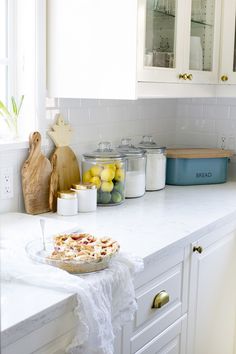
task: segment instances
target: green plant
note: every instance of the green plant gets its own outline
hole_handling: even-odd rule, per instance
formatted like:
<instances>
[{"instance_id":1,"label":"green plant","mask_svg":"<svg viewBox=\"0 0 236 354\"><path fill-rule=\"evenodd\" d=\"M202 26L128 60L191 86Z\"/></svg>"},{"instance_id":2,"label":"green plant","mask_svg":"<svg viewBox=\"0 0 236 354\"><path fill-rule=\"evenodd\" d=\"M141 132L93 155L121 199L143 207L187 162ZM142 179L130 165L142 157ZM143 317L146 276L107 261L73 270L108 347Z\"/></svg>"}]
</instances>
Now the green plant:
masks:
<instances>
[{"instance_id":1,"label":"green plant","mask_svg":"<svg viewBox=\"0 0 236 354\"><path fill-rule=\"evenodd\" d=\"M18 136L18 121L20 112L24 98L24 95L22 95L20 99L18 106L15 99L12 95L11 100L11 106L12 112L10 112L5 104L0 100L0 116L5 119L5 121L9 128L9 130L13 132L15 136Z\"/></svg>"}]
</instances>

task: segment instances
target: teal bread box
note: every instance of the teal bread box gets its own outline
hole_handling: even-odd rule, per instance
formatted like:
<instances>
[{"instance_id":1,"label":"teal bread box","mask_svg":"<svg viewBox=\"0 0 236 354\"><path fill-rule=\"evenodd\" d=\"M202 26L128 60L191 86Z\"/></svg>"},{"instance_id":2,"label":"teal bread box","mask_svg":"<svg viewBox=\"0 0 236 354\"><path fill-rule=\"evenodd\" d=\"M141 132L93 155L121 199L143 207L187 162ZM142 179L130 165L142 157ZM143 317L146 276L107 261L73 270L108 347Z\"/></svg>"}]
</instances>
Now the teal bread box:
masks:
<instances>
[{"instance_id":1,"label":"teal bread box","mask_svg":"<svg viewBox=\"0 0 236 354\"><path fill-rule=\"evenodd\" d=\"M193 185L210 184L223 183L227 181L228 160L233 154L231 151L218 149L167 149L167 161L166 184L173 185Z\"/></svg>"}]
</instances>

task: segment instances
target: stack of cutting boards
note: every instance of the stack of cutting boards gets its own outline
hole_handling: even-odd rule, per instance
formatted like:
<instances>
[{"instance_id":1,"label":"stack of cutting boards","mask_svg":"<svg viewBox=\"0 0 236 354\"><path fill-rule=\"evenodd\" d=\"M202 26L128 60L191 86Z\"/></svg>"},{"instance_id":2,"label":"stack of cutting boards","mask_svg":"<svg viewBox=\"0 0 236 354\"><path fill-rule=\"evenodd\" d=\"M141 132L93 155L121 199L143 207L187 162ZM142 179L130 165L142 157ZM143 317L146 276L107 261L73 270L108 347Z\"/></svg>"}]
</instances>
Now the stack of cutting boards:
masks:
<instances>
[{"instance_id":1,"label":"stack of cutting boards","mask_svg":"<svg viewBox=\"0 0 236 354\"><path fill-rule=\"evenodd\" d=\"M30 137L30 146L29 155L22 168L22 186L26 212L32 214L38 214L46 212L50 210L56 211L57 192L70 189L72 184L80 182L80 171L77 159L69 144L71 143L72 133L71 127L67 124L65 124L63 117L58 114L56 123L48 134L56 145L56 147L49 160L41 153L41 138L40 133L34 132Z\"/></svg>"}]
</instances>

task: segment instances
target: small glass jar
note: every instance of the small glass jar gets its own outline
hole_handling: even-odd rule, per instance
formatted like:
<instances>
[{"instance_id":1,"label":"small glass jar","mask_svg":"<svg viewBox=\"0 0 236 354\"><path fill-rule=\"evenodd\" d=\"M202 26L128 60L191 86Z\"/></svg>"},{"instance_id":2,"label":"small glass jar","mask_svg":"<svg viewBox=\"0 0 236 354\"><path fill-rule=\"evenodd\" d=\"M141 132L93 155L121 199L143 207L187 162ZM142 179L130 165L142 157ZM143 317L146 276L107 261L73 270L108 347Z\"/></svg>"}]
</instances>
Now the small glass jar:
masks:
<instances>
[{"instance_id":1,"label":"small glass jar","mask_svg":"<svg viewBox=\"0 0 236 354\"><path fill-rule=\"evenodd\" d=\"M125 196L125 188L126 166L126 160L123 154L111 148L111 142L100 142L98 145L98 149L91 153L87 153L83 155L82 166L82 175L83 183L91 183L95 185L97 189L97 204L101 206L105 206L116 205L123 203Z\"/></svg>"},{"instance_id":2,"label":"small glass jar","mask_svg":"<svg viewBox=\"0 0 236 354\"><path fill-rule=\"evenodd\" d=\"M65 191L62 191L58 192L57 203L57 214L63 216L72 216L77 214L78 212L77 194L73 191L69 190Z\"/></svg>"},{"instance_id":3,"label":"small glass jar","mask_svg":"<svg viewBox=\"0 0 236 354\"><path fill-rule=\"evenodd\" d=\"M118 147L118 151L124 154L127 159L126 181L125 196L127 198L134 198L143 196L145 193L145 185L146 175L145 177L146 159L145 150L135 147L131 142L131 138L125 138L121 140L121 144Z\"/></svg>"},{"instance_id":4,"label":"small glass jar","mask_svg":"<svg viewBox=\"0 0 236 354\"><path fill-rule=\"evenodd\" d=\"M75 191L77 195L78 203L78 212L91 212L96 211L97 207L97 191L96 186L90 183L86 183L84 184L73 184L71 190Z\"/></svg>"},{"instance_id":5,"label":"small glass jar","mask_svg":"<svg viewBox=\"0 0 236 354\"><path fill-rule=\"evenodd\" d=\"M143 139L138 146L146 151L147 160L146 169L146 191L162 190L165 186L166 180L166 147L159 147L153 140L152 136L143 136Z\"/></svg>"}]
</instances>

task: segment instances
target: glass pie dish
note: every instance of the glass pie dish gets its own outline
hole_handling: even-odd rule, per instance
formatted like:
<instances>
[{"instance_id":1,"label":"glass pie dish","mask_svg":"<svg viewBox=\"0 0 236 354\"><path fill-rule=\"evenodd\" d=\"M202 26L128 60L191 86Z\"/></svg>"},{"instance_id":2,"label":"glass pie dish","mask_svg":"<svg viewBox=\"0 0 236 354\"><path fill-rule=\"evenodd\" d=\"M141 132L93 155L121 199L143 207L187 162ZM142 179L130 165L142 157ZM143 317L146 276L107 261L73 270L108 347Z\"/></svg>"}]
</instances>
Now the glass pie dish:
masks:
<instances>
[{"instance_id":1,"label":"glass pie dish","mask_svg":"<svg viewBox=\"0 0 236 354\"><path fill-rule=\"evenodd\" d=\"M108 267L110 261L119 250L119 244L115 241L109 238L109 240L112 240L113 244L112 250L104 254L96 254L96 258L88 257L89 258L84 257L80 260L78 256L76 259L70 258L72 259L58 259L52 257L57 257L58 253L55 255L56 252L63 252L60 250L58 251L57 247L55 244L55 240L45 242L45 247L41 240L34 240L29 242L26 246L26 252L29 257L33 260L37 262L47 264L52 266L57 267L66 271L73 274L78 274L94 272L102 270ZM57 237L66 237L69 235L59 235ZM96 242L97 241L103 240L96 238ZM88 247L90 245L85 245Z\"/></svg>"}]
</instances>

